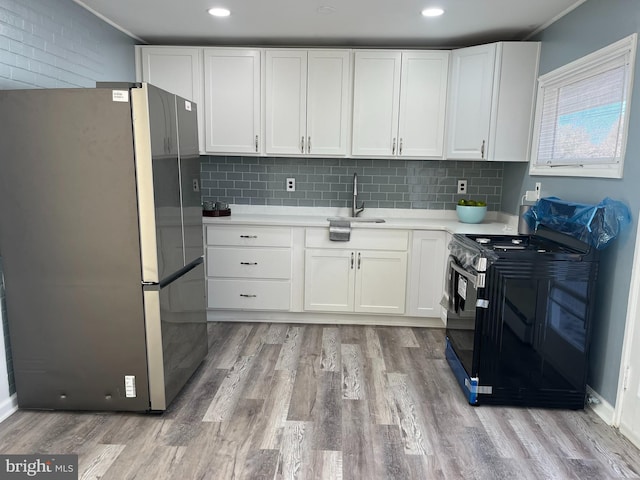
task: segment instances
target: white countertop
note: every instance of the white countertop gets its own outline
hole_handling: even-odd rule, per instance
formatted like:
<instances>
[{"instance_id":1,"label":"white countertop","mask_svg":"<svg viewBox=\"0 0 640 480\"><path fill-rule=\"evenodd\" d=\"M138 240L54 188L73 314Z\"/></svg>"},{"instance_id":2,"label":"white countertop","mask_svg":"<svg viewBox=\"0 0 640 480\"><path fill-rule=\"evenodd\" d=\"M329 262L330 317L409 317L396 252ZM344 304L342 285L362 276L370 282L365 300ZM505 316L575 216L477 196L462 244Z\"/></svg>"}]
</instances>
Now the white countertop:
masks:
<instances>
[{"instance_id":1,"label":"white countertop","mask_svg":"<svg viewBox=\"0 0 640 480\"><path fill-rule=\"evenodd\" d=\"M483 222L479 224L466 224L458 221L455 211L451 210L397 209L375 209L371 208L364 211L358 218L383 218L385 223L351 222L351 228L386 229L430 230L442 230L453 234L458 233L485 234L502 234L513 235L517 234L517 216L505 214L500 212L488 212ZM232 215L225 217L203 217L204 225L224 224L237 225L286 226L311 227L328 227L330 217L350 217L350 210L346 208L258 206L238 205L230 205Z\"/></svg>"}]
</instances>

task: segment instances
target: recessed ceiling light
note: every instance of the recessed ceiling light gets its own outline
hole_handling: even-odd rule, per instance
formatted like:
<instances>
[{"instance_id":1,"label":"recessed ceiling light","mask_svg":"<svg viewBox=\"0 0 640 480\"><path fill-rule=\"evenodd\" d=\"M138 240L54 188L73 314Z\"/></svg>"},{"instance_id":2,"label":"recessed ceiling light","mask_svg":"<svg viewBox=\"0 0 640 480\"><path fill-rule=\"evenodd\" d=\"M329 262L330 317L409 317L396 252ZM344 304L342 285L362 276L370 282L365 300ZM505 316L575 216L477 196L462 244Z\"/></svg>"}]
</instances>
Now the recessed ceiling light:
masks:
<instances>
[{"instance_id":1,"label":"recessed ceiling light","mask_svg":"<svg viewBox=\"0 0 640 480\"><path fill-rule=\"evenodd\" d=\"M230 11L229 10L225 8L216 7L208 10L208 13L213 16L220 17L226 17L230 15Z\"/></svg>"},{"instance_id":2,"label":"recessed ceiling light","mask_svg":"<svg viewBox=\"0 0 640 480\"><path fill-rule=\"evenodd\" d=\"M325 15L329 15L334 13L337 11L335 7L323 5L323 6L318 7L316 10L317 13Z\"/></svg>"},{"instance_id":3,"label":"recessed ceiling light","mask_svg":"<svg viewBox=\"0 0 640 480\"><path fill-rule=\"evenodd\" d=\"M427 8L422 11L421 14L426 17L434 17L441 16L444 12L444 10L440 8Z\"/></svg>"}]
</instances>

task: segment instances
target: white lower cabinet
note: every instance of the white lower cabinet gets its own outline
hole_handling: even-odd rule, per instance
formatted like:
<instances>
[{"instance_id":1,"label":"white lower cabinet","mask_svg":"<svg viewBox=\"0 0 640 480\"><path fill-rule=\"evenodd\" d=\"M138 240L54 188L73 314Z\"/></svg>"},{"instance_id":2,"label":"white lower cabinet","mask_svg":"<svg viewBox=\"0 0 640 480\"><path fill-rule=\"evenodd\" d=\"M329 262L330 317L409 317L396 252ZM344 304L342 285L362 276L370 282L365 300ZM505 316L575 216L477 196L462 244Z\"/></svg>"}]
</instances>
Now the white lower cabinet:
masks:
<instances>
[{"instance_id":1,"label":"white lower cabinet","mask_svg":"<svg viewBox=\"0 0 640 480\"><path fill-rule=\"evenodd\" d=\"M290 306L290 282L284 281L235 279L226 279L212 278L207 281L208 308L225 309L256 310L273 310L288 311Z\"/></svg>"},{"instance_id":2,"label":"white lower cabinet","mask_svg":"<svg viewBox=\"0 0 640 480\"><path fill-rule=\"evenodd\" d=\"M256 226L216 224L205 225L208 310L226 314L230 312L254 311L258 315L271 315L275 312L342 314L375 314L382 316L441 318L440 302L444 288L447 235L445 231L409 230L386 228L353 228L349 242L330 241L327 227ZM317 321L318 316L309 316Z\"/></svg>"},{"instance_id":3,"label":"white lower cabinet","mask_svg":"<svg viewBox=\"0 0 640 480\"><path fill-rule=\"evenodd\" d=\"M350 250L316 249L307 249L305 253L305 273L304 310L315 311L350 312L354 311L355 283L355 270L351 265L354 260L355 252Z\"/></svg>"},{"instance_id":4,"label":"white lower cabinet","mask_svg":"<svg viewBox=\"0 0 640 480\"><path fill-rule=\"evenodd\" d=\"M292 229L287 227L235 226L211 225L206 227L206 239L207 305L209 309L240 310L268 310L287 311L291 309L292 264Z\"/></svg>"},{"instance_id":5,"label":"white lower cabinet","mask_svg":"<svg viewBox=\"0 0 640 480\"><path fill-rule=\"evenodd\" d=\"M409 277L408 306L407 313L412 316L427 317L440 317L440 302L444 289L444 284L446 251L446 233L442 231L417 231L413 231Z\"/></svg>"},{"instance_id":6,"label":"white lower cabinet","mask_svg":"<svg viewBox=\"0 0 640 480\"><path fill-rule=\"evenodd\" d=\"M304 305L305 311L373 313L401 315L405 313L408 231L381 231L353 230L351 240L343 244L329 241L327 230L307 229L305 260Z\"/></svg>"},{"instance_id":7,"label":"white lower cabinet","mask_svg":"<svg viewBox=\"0 0 640 480\"><path fill-rule=\"evenodd\" d=\"M348 312L391 314L403 314L405 309L407 253L401 252L307 249L305 256L305 294L304 309L311 311Z\"/></svg>"},{"instance_id":8,"label":"white lower cabinet","mask_svg":"<svg viewBox=\"0 0 640 480\"><path fill-rule=\"evenodd\" d=\"M356 256L355 303L355 311L365 313L405 314L405 306L407 265L407 252L357 251Z\"/></svg>"}]
</instances>

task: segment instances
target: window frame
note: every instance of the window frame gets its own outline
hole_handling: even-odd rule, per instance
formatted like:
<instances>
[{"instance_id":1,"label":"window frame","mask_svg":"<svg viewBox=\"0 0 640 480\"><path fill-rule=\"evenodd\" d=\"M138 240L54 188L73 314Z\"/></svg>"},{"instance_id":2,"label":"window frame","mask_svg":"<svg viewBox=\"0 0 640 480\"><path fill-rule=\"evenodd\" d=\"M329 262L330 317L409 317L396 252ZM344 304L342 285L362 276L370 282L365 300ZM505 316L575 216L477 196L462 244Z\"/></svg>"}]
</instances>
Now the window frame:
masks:
<instances>
[{"instance_id":1,"label":"window frame","mask_svg":"<svg viewBox=\"0 0 640 480\"><path fill-rule=\"evenodd\" d=\"M535 175L609 178L622 178L626 151L634 76L637 39L637 32L612 44L556 69L539 77L538 84L534 125L532 137L529 175ZM606 66L613 60L624 55L629 68L625 86L626 91L620 150L620 160L614 163L600 163L561 165L538 164L538 153L540 138L541 123L546 89L557 89L614 69Z\"/></svg>"}]
</instances>

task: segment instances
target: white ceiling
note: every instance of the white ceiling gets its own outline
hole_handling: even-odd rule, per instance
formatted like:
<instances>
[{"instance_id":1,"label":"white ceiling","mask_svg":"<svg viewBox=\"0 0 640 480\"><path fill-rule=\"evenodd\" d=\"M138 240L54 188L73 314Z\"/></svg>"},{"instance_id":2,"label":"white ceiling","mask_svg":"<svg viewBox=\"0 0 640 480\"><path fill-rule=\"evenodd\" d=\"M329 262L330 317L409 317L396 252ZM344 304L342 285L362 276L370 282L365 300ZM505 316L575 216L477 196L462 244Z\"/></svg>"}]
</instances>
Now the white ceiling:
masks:
<instances>
[{"instance_id":1,"label":"white ceiling","mask_svg":"<svg viewBox=\"0 0 640 480\"><path fill-rule=\"evenodd\" d=\"M211 45L218 44L243 45L269 45L397 46L434 47L461 46L500 40L520 40L548 25L586 0L73 0L136 39L152 44ZM446 11L440 18L425 18L420 15L422 8L438 6ZM212 6L223 6L231 10L231 17L215 18L206 13ZM330 9L332 13L320 13Z\"/></svg>"}]
</instances>

